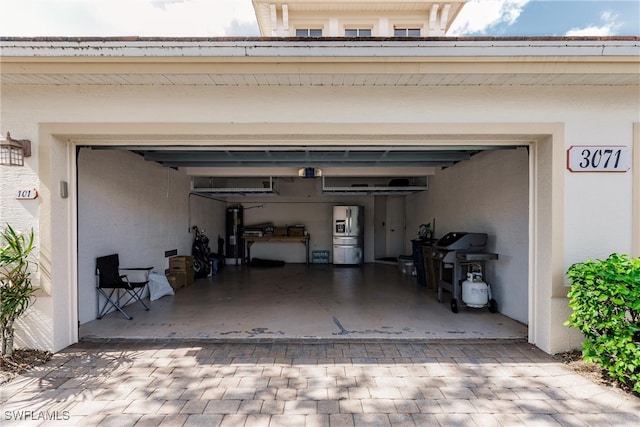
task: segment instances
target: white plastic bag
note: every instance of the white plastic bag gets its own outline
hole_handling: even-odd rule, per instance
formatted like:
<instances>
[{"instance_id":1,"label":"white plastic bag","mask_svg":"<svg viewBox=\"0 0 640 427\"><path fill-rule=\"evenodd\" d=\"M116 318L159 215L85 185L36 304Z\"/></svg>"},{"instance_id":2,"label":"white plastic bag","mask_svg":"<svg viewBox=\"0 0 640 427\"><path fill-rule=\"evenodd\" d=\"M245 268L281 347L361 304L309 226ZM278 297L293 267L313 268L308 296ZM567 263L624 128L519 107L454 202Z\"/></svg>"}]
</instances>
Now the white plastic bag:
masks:
<instances>
[{"instance_id":1,"label":"white plastic bag","mask_svg":"<svg viewBox=\"0 0 640 427\"><path fill-rule=\"evenodd\" d=\"M149 275L149 281L150 301L154 301L164 296L171 295L176 295L165 275L160 274L152 271Z\"/></svg>"}]
</instances>

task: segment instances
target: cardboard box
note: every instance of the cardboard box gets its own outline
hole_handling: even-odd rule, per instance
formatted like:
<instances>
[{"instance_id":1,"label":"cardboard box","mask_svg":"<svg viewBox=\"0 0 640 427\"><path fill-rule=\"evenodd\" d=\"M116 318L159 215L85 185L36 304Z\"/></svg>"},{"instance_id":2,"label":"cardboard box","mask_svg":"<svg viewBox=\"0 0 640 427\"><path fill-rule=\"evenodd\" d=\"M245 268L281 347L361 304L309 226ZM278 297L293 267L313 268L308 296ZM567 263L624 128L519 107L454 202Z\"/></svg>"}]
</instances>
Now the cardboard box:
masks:
<instances>
[{"instance_id":1,"label":"cardboard box","mask_svg":"<svg viewBox=\"0 0 640 427\"><path fill-rule=\"evenodd\" d=\"M274 227L273 232L273 236L287 236L287 228L285 227Z\"/></svg>"},{"instance_id":2,"label":"cardboard box","mask_svg":"<svg viewBox=\"0 0 640 427\"><path fill-rule=\"evenodd\" d=\"M190 272L184 271L173 271L166 277L174 290L184 287L191 286L194 281L194 275L192 269Z\"/></svg>"},{"instance_id":3,"label":"cardboard box","mask_svg":"<svg viewBox=\"0 0 640 427\"><path fill-rule=\"evenodd\" d=\"M188 271L193 269L193 256L174 256L169 258L169 268L171 272L178 271Z\"/></svg>"},{"instance_id":4,"label":"cardboard box","mask_svg":"<svg viewBox=\"0 0 640 427\"><path fill-rule=\"evenodd\" d=\"M183 280L182 277L184 277L184 280L185 286L191 286L194 282L194 274L193 270L189 270L191 271L183 272L177 272L173 273L175 274L181 279L179 280Z\"/></svg>"},{"instance_id":5,"label":"cardboard box","mask_svg":"<svg viewBox=\"0 0 640 427\"><path fill-rule=\"evenodd\" d=\"M300 237L304 236L304 232L305 228L304 227L296 226L290 226L292 227L288 227L288 236L291 236Z\"/></svg>"},{"instance_id":6,"label":"cardboard box","mask_svg":"<svg viewBox=\"0 0 640 427\"><path fill-rule=\"evenodd\" d=\"M176 276L172 274L168 274L166 277L174 291L178 290L179 288L184 287L184 283L180 282L179 284L177 277Z\"/></svg>"}]
</instances>

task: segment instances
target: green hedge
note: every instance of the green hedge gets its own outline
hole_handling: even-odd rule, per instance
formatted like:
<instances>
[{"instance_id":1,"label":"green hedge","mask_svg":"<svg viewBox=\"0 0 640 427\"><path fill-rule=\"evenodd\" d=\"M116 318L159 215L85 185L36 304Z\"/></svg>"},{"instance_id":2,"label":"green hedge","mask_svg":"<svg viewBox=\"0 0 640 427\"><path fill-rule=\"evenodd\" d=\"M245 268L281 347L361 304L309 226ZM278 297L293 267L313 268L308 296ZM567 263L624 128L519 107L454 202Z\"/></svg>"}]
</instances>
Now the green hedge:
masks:
<instances>
[{"instance_id":1,"label":"green hedge","mask_svg":"<svg viewBox=\"0 0 640 427\"><path fill-rule=\"evenodd\" d=\"M636 392L640 393L640 259L631 259L626 255L612 254L605 260L590 260L572 265L567 272L571 286L568 295L570 299L569 305L574 310L565 324L576 328L585 334L586 339L583 343L583 359L588 362L595 362L608 371L609 376L629 386Z\"/></svg>"}]
</instances>

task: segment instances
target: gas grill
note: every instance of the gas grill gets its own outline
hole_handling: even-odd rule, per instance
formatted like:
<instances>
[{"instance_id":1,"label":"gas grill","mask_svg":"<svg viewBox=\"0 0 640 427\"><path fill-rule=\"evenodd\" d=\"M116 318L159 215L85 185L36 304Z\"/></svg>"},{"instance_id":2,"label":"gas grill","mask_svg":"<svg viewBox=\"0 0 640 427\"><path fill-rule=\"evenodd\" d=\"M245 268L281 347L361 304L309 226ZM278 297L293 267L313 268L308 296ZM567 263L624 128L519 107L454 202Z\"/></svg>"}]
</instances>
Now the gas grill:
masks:
<instances>
[{"instance_id":1,"label":"gas grill","mask_svg":"<svg viewBox=\"0 0 640 427\"><path fill-rule=\"evenodd\" d=\"M453 312L458 312L458 305L461 301L461 285L468 272L475 272L484 275L485 269L485 261L498 259L498 254L486 252L487 233L450 232L437 241L434 248L433 258L440 261L438 288L438 301L443 302L443 291L451 292L451 308Z\"/></svg>"}]
</instances>

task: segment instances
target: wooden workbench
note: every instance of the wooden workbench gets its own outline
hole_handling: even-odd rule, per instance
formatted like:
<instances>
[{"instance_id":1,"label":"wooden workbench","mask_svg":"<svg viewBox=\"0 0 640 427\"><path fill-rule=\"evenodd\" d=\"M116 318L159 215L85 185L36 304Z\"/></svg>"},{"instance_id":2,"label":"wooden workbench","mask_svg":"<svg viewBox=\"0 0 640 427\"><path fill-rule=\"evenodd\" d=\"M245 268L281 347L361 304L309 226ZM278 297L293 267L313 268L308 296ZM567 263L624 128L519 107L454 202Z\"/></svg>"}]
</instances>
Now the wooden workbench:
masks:
<instances>
[{"instance_id":1,"label":"wooden workbench","mask_svg":"<svg viewBox=\"0 0 640 427\"><path fill-rule=\"evenodd\" d=\"M273 236L251 237L241 237L246 242L247 254L247 259L251 262L251 256L250 254L252 245L259 242L272 243L293 243L297 242L305 245L306 255L306 263L308 266L310 262L309 251L309 247L310 235L304 236Z\"/></svg>"}]
</instances>

